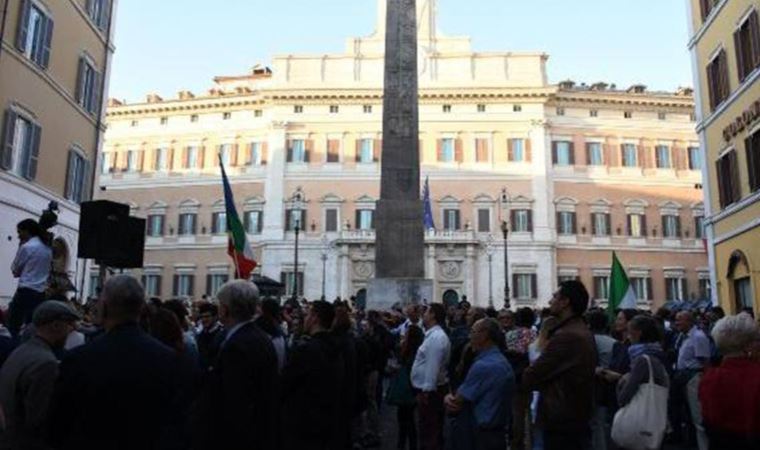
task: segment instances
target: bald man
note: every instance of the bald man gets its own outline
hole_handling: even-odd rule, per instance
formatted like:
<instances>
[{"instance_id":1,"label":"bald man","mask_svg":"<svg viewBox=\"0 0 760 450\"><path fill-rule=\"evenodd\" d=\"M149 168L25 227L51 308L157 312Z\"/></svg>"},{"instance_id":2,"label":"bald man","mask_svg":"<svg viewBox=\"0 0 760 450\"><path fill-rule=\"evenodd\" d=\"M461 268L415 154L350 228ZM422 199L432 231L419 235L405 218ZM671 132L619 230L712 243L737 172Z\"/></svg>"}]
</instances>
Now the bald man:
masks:
<instances>
[{"instance_id":1,"label":"bald man","mask_svg":"<svg viewBox=\"0 0 760 450\"><path fill-rule=\"evenodd\" d=\"M711 344L705 333L696 326L694 315L689 311L681 311L676 316L675 327L681 334L679 338L680 344L675 374L673 380L674 398L686 399L692 422L696 430L696 437L699 450L708 450L708 439L702 421L698 392L702 374L711 356Z\"/></svg>"}]
</instances>

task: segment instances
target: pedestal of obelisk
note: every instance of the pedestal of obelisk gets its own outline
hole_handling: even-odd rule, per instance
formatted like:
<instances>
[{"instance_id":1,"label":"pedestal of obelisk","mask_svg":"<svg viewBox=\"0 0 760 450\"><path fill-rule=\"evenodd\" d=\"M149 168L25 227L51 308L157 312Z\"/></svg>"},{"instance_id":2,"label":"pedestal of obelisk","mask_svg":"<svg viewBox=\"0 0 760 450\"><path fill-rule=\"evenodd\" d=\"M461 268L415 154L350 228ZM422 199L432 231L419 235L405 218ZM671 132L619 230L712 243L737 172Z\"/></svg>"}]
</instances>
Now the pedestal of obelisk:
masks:
<instances>
[{"instance_id":1,"label":"pedestal of obelisk","mask_svg":"<svg viewBox=\"0 0 760 450\"><path fill-rule=\"evenodd\" d=\"M380 198L376 207L376 278L369 283L367 297L367 309L387 309L397 304L433 302L433 281L425 278L424 263L424 240L423 207L420 195L419 128L417 50L418 40L417 27L416 0L388 0L386 24L385 68L381 186Z\"/></svg>"}]
</instances>

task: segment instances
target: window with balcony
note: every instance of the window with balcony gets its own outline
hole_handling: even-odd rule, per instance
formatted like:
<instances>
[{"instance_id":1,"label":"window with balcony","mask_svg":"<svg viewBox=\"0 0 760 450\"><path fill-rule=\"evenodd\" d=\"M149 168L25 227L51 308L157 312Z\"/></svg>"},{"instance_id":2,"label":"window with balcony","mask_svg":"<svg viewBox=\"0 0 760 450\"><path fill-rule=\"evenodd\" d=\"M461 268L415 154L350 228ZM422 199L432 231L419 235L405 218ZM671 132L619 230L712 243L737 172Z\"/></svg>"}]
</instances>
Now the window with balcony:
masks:
<instances>
[{"instance_id":1,"label":"window with balcony","mask_svg":"<svg viewBox=\"0 0 760 450\"><path fill-rule=\"evenodd\" d=\"M154 170L159 172L163 172L168 170L168 149L164 148L158 148L155 152Z\"/></svg>"},{"instance_id":2,"label":"window with balcony","mask_svg":"<svg viewBox=\"0 0 760 450\"><path fill-rule=\"evenodd\" d=\"M365 231L374 230L374 211L369 209L357 209L356 212L355 222L356 224L356 229Z\"/></svg>"},{"instance_id":3,"label":"window with balcony","mask_svg":"<svg viewBox=\"0 0 760 450\"><path fill-rule=\"evenodd\" d=\"M37 65L43 69L47 68L49 63L52 41L54 25L54 21L33 1L28 0L21 3L21 13L17 29L16 44L17 49Z\"/></svg>"},{"instance_id":4,"label":"window with balcony","mask_svg":"<svg viewBox=\"0 0 760 450\"><path fill-rule=\"evenodd\" d=\"M374 162L374 139L362 139L359 141L359 145L357 157L357 162L362 163L370 163Z\"/></svg>"},{"instance_id":5,"label":"window with balcony","mask_svg":"<svg viewBox=\"0 0 760 450\"><path fill-rule=\"evenodd\" d=\"M212 234L225 234L227 231L227 217L226 213L222 212L217 212L212 214Z\"/></svg>"},{"instance_id":6,"label":"window with balcony","mask_svg":"<svg viewBox=\"0 0 760 450\"><path fill-rule=\"evenodd\" d=\"M637 300L644 301L651 300L652 291L651 282L651 278L647 277L632 277L628 279L637 299Z\"/></svg>"},{"instance_id":7,"label":"window with balcony","mask_svg":"<svg viewBox=\"0 0 760 450\"><path fill-rule=\"evenodd\" d=\"M704 222L704 217L702 216L696 216L694 217L695 235L695 239L702 239L705 237Z\"/></svg>"},{"instance_id":8,"label":"window with balcony","mask_svg":"<svg viewBox=\"0 0 760 450\"><path fill-rule=\"evenodd\" d=\"M672 168L670 148L664 145L659 145L655 147L656 167L659 169L668 169Z\"/></svg>"},{"instance_id":9,"label":"window with balcony","mask_svg":"<svg viewBox=\"0 0 760 450\"><path fill-rule=\"evenodd\" d=\"M294 294L297 296L303 296L304 290L304 273L300 271L296 273L297 272L291 271L285 271L280 273L280 279L281 283L285 285L285 296L288 297L293 296L297 285L297 292Z\"/></svg>"},{"instance_id":10,"label":"window with balcony","mask_svg":"<svg viewBox=\"0 0 760 450\"><path fill-rule=\"evenodd\" d=\"M740 82L743 82L760 64L760 27L758 21L758 13L754 9L734 34L734 39L736 55L738 76Z\"/></svg>"},{"instance_id":11,"label":"window with balcony","mask_svg":"<svg viewBox=\"0 0 760 450\"><path fill-rule=\"evenodd\" d=\"M339 231L338 222L338 209L334 208L329 208L325 210L325 232L335 232Z\"/></svg>"},{"instance_id":12,"label":"window with balcony","mask_svg":"<svg viewBox=\"0 0 760 450\"><path fill-rule=\"evenodd\" d=\"M452 138L445 138L439 140L439 145L440 149L438 153L438 158L439 162L446 163L451 163L455 162L456 154L455 140Z\"/></svg>"},{"instance_id":13,"label":"window with balcony","mask_svg":"<svg viewBox=\"0 0 760 450\"><path fill-rule=\"evenodd\" d=\"M2 142L0 148L0 167L5 170L29 180L34 180L36 176L40 145L41 133L41 128L30 119L8 108L5 115L2 133Z\"/></svg>"},{"instance_id":14,"label":"window with balcony","mask_svg":"<svg viewBox=\"0 0 760 450\"><path fill-rule=\"evenodd\" d=\"M637 146L634 144L622 144L621 149L621 156L622 166L630 168L638 167L638 163Z\"/></svg>"},{"instance_id":15,"label":"window with balcony","mask_svg":"<svg viewBox=\"0 0 760 450\"><path fill-rule=\"evenodd\" d=\"M288 155L287 162L292 163L304 163L308 162L308 153L306 147L306 141L302 139L295 139L290 141L290 145L288 151Z\"/></svg>"},{"instance_id":16,"label":"window with balcony","mask_svg":"<svg viewBox=\"0 0 760 450\"><path fill-rule=\"evenodd\" d=\"M702 157L700 147L688 147L688 164L689 170L694 171L702 171Z\"/></svg>"},{"instance_id":17,"label":"window with balcony","mask_svg":"<svg viewBox=\"0 0 760 450\"><path fill-rule=\"evenodd\" d=\"M627 229L629 237L638 238L646 237L647 231L646 216L643 214L628 214L627 219Z\"/></svg>"},{"instance_id":18,"label":"window with balcony","mask_svg":"<svg viewBox=\"0 0 760 450\"><path fill-rule=\"evenodd\" d=\"M730 86L728 70L727 55L725 50L721 50L711 61L706 68L707 74L709 97L711 110L715 110L719 106L730 96Z\"/></svg>"},{"instance_id":19,"label":"window with balcony","mask_svg":"<svg viewBox=\"0 0 760 450\"><path fill-rule=\"evenodd\" d=\"M688 300L687 283L686 278L680 277L675 277L665 276L666 296L666 301L683 301Z\"/></svg>"},{"instance_id":20,"label":"window with balcony","mask_svg":"<svg viewBox=\"0 0 760 450\"><path fill-rule=\"evenodd\" d=\"M189 274L181 273L174 275L173 286L173 296L178 297L191 297L194 295L195 279L195 274Z\"/></svg>"},{"instance_id":21,"label":"window with balcony","mask_svg":"<svg viewBox=\"0 0 760 450\"><path fill-rule=\"evenodd\" d=\"M596 142L586 143L587 155L587 164L590 166L604 166L603 147L601 143Z\"/></svg>"},{"instance_id":22,"label":"window with balcony","mask_svg":"<svg viewBox=\"0 0 760 450\"><path fill-rule=\"evenodd\" d=\"M88 191L90 171L90 164L80 152L73 149L69 151L66 178L66 182L64 195L66 199L70 200L76 203L80 203L88 198L90 194Z\"/></svg>"},{"instance_id":23,"label":"window with balcony","mask_svg":"<svg viewBox=\"0 0 760 450\"><path fill-rule=\"evenodd\" d=\"M526 139L509 139L508 144L508 160L512 162L527 162L526 145Z\"/></svg>"},{"instance_id":24,"label":"window with balcony","mask_svg":"<svg viewBox=\"0 0 760 450\"><path fill-rule=\"evenodd\" d=\"M489 161L490 157L489 140L484 138L477 138L475 141L476 158L476 162L481 163L485 163Z\"/></svg>"},{"instance_id":25,"label":"window with balcony","mask_svg":"<svg viewBox=\"0 0 760 450\"><path fill-rule=\"evenodd\" d=\"M196 234L197 218L197 214L193 213L184 213L180 214L178 224L178 236L191 236Z\"/></svg>"},{"instance_id":26,"label":"window with balcony","mask_svg":"<svg viewBox=\"0 0 760 450\"><path fill-rule=\"evenodd\" d=\"M575 164L574 151L574 143L567 141L553 141L553 164L556 166L570 166Z\"/></svg>"},{"instance_id":27,"label":"window with balcony","mask_svg":"<svg viewBox=\"0 0 760 450\"><path fill-rule=\"evenodd\" d=\"M518 299L535 299L537 296L537 278L536 274L513 274L513 283L514 297Z\"/></svg>"},{"instance_id":28,"label":"window with balcony","mask_svg":"<svg viewBox=\"0 0 760 450\"><path fill-rule=\"evenodd\" d=\"M152 214L147 217L146 226L146 233L148 237L162 237L164 233L165 216L162 214Z\"/></svg>"},{"instance_id":29,"label":"window with balcony","mask_svg":"<svg viewBox=\"0 0 760 450\"><path fill-rule=\"evenodd\" d=\"M197 146L190 146L185 149L184 162L184 169L194 169L198 167L199 163L199 150Z\"/></svg>"},{"instance_id":30,"label":"window with balcony","mask_svg":"<svg viewBox=\"0 0 760 450\"><path fill-rule=\"evenodd\" d=\"M592 213L592 232L594 236L601 237L606 237L611 235L611 218L609 213Z\"/></svg>"},{"instance_id":31,"label":"window with balcony","mask_svg":"<svg viewBox=\"0 0 760 450\"><path fill-rule=\"evenodd\" d=\"M532 216L532 211L528 209L516 209L511 211L511 224L512 232L518 233L521 232L527 233L533 231Z\"/></svg>"},{"instance_id":32,"label":"window with balcony","mask_svg":"<svg viewBox=\"0 0 760 450\"><path fill-rule=\"evenodd\" d=\"M460 211L457 209L443 209L443 220L444 230L449 231L457 231L461 229L461 225L460 220L461 220Z\"/></svg>"},{"instance_id":33,"label":"window with balcony","mask_svg":"<svg viewBox=\"0 0 760 450\"><path fill-rule=\"evenodd\" d=\"M301 209L287 209L285 213L285 231L294 231L297 226L301 231L305 231L306 221L306 211Z\"/></svg>"},{"instance_id":34,"label":"window with balcony","mask_svg":"<svg viewBox=\"0 0 760 450\"><path fill-rule=\"evenodd\" d=\"M247 166L262 166L263 154L262 148L263 146L261 142L252 142L249 147L249 154L247 160Z\"/></svg>"},{"instance_id":35,"label":"window with balcony","mask_svg":"<svg viewBox=\"0 0 760 450\"><path fill-rule=\"evenodd\" d=\"M609 276L594 276L593 281L594 299L599 300L607 300L609 297Z\"/></svg>"},{"instance_id":36,"label":"window with balcony","mask_svg":"<svg viewBox=\"0 0 760 450\"><path fill-rule=\"evenodd\" d=\"M244 214L244 227L247 233L255 235L261 233L263 229L263 211L257 211L246 211Z\"/></svg>"},{"instance_id":37,"label":"window with balcony","mask_svg":"<svg viewBox=\"0 0 760 450\"><path fill-rule=\"evenodd\" d=\"M340 163L340 156L341 140L337 139L328 139L327 144L327 148L326 163Z\"/></svg>"},{"instance_id":38,"label":"window with balcony","mask_svg":"<svg viewBox=\"0 0 760 450\"><path fill-rule=\"evenodd\" d=\"M478 232L491 232L491 208L479 208L478 211Z\"/></svg>"},{"instance_id":39,"label":"window with balcony","mask_svg":"<svg viewBox=\"0 0 760 450\"><path fill-rule=\"evenodd\" d=\"M218 147L218 153L220 156L222 164L226 167L234 165L233 156L233 152L234 146L231 144L223 144Z\"/></svg>"},{"instance_id":40,"label":"window with balcony","mask_svg":"<svg viewBox=\"0 0 760 450\"><path fill-rule=\"evenodd\" d=\"M229 275L224 273L211 273L207 274L206 293L208 296L215 297L223 285L229 281Z\"/></svg>"},{"instance_id":41,"label":"window with balcony","mask_svg":"<svg viewBox=\"0 0 760 450\"><path fill-rule=\"evenodd\" d=\"M721 207L725 208L730 205L737 202L741 199L741 191L739 177L738 165L736 151L732 149L719 158L716 162L716 173L718 181L719 196Z\"/></svg>"},{"instance_id":42,"label":"window with balcony","mask_svg":"<svg viewBox=\"0 0 760 450\"><path fill-rule=\"evenodd\" d=\"M157 297L161 296L161 292L162 276L158 274L144 274L142 277L142 283L144 287L146 297Z\"/></svg>"},{"instance_id":43,"label":"window with balcony","mask_svg":"<svg viewBox=\"0 0 760 450\"><path fill-rule=\"evenodd\" d=\"M131 173L132 172L137 172L139 169L139 165L140 153L135 150L129 150L127 153L127 162L126 171Z\"/></svg>"},{"instance_id":44,"label":"window with balcony","mask_svg":"<svg viewBox=\"0 0 760 450\"><path fill-rule=\"evenodd\" d=\"M681 221L679 216L675 215L667 214L662 216L662 232L663 238L668 239L680 239L681 233Z\"/></svg>"},{"instance_id":45,"label":"window with balcony","mask_svg":"<svg viewBox=\"0 0 760 450\"><path fill-rule=\"evenodd\" d=\"M562 211L557 213L557 228L558 234L563 235L575 235L577 226L576 214L577 213L573 212Z\"/></svg>"}]
</instances>

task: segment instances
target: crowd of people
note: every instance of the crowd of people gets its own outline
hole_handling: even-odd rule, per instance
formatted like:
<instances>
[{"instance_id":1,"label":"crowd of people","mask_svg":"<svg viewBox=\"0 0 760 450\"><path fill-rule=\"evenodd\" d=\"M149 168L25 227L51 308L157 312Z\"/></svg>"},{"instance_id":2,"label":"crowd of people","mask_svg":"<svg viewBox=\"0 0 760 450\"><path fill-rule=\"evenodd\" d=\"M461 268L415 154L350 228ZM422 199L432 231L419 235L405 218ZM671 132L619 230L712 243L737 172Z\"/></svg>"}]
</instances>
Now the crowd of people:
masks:
<instances>
[{"instance_id":1,"label":"crowd of people","mask_svg":"<svg viewBox=\"0 0 760 450\"><path fill-rule=\"evenodd\" d=\"M365 311L352 300L315 301L262 298L253 282L237 280L225 284L212 300L147 299L141 283L127 274L110 277L97 299L85 305L46 298L44 280L34 287L35 257L49 258L35 241L13 265L21 283L9 313L9 328L0 328L0 449L202 449L343 450L381 447L390 436L381 424L381 412L395 407L398 449L500 450L658 448L665 442L701 449L760 449L760 329L749 311L727 317L719 307L704 312L620 310L613 313L589 307L589 294L579 281L562 282L545 309L497 310L472 306L466 301L447 307L439 303L402 305L391 311Z\"/></svg>"}]
</instances>

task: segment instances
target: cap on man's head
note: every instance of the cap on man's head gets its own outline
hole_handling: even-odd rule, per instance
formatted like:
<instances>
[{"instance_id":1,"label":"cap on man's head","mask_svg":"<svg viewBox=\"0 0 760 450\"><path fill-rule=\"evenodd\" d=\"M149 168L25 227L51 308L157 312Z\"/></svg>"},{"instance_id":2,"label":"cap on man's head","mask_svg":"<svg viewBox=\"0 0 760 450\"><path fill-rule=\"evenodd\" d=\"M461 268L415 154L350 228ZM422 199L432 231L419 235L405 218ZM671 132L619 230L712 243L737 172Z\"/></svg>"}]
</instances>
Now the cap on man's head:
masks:
<instances>
[{"instance_id":1,"label":"cap on man's head","mask_svg":"<svg viewBox=\"0 0 760 450\"><path fill-rule=\"evenodd\" d=\"M72 322L81 320L81 316L72 306L65 302L49 300L39 305L34 312L33 317L33 324L36 326L42 326L57 321L65 321Z\"/></svg>"}]
</instances>

